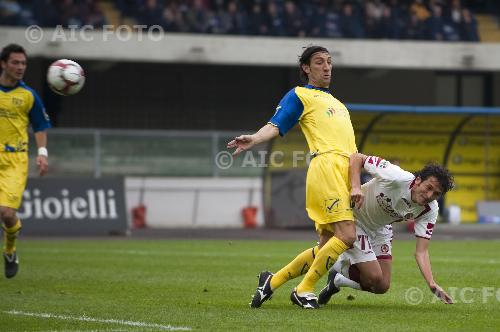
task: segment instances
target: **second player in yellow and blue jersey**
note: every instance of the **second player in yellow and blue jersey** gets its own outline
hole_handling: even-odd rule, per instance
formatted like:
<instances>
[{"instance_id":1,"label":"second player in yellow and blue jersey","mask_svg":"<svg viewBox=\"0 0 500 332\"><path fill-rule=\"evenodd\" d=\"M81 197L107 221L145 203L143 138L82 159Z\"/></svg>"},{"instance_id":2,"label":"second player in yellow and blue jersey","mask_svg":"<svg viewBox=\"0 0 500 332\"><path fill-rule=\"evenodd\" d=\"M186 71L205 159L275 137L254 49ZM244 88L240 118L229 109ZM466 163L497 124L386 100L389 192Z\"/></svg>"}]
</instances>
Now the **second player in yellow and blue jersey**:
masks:
<instances>
[{"instance_id":1,"label":"second player in yellow and blue jersey","mask_svg":"<svg viewBox=\"0 0 500 332\"><path fill-rule=\"evenodd\" d=\"M29 88L22 80L27 66L26 51L20 46L13 43L4 47L0 55L1 72L0 77L0 218L4 232L3 256L5 267L5 276L10 279L18 273L18 257L16 251L16 242L21 226L21 222L17 216L16 211L20 206L28 175L28 127L31 123L38 149L38 155L36 161L40 171L40 175L44 175L48 168L48 153L46 148L47 140L46 129L51 127L50 121L45 111L42 101L33 89Z\"/></svg>"}]
</instances>

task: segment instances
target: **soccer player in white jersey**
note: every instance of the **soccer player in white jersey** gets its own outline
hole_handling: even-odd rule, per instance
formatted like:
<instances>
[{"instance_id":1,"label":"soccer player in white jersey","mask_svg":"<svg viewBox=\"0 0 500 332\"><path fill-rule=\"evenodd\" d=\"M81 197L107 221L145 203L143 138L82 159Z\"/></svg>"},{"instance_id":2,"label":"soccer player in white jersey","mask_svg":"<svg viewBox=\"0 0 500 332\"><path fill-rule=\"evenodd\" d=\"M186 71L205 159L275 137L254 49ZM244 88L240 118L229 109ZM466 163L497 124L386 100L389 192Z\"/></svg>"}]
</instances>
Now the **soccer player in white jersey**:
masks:
<instances>
[{"instance_id":1,"label":"soccer player in white jersey","mask_svg":"<svg viewBox=\"0 0 500 332\"><path fill-rule=\"evenodd\" d=\"M320 293L318 300L319 304L326 304L333 294L337 293L341 287L349 287L378 294L386 293L390 286L392 261L391 249L392 245L392 223L406 220L415 221L416 248L415 255L417 264L430 290L443 302L447 304L453 303L451 297L438 285L433 277L428 249L433 230L438 214L438 204L436 200L453 187L453 178L444 167L431 163L415 174L410 173L391 163L378 157L354 153L350 158L351 202L355 204L354 215L357 223L356 227L357 237L353 247L342 254L329 272L327 284ZM363 167L374 179L360 186L360 174Z\"/></svg>"}]
</instances>

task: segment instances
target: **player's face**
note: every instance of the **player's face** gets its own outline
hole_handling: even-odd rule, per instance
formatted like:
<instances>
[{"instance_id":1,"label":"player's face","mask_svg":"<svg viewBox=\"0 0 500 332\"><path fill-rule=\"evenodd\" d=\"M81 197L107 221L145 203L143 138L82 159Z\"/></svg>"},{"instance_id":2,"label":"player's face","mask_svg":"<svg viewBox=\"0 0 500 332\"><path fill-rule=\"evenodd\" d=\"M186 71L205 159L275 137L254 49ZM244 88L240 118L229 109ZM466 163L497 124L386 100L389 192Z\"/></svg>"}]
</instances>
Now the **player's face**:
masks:
<instances>
[{"instance_id":1,"label":"player's face","mask_svg":"<svg viewBox=\"0 0 500 332\"><path fill-rule=\"evenodd\" d=\"M22 80L25 72L27 63L25 54L21 53L11 53L7 61L1 61L2 67L2 74L9 80L15 80L17 81Z\"/></svg>"},{"instance_id":2,"label":"player's face","mask_svg":"<svg viewBox=\"0 0 500 332\"><path fill-rule=\"evenodd\" d=\"M302 66L304 70L308 75L308 83L314 86L325 88L328 88L330 84L332 72L332 59L329 53L325 52L317 52L312 55L310 60L310 64Z\"/></svg>"},{"instance_id":3,"label":"player's face","mask_svg":"<svg viewBox=\"0 0 500 332\"><path fill-rule=\"evenodd\" d=\"M438 181L434 176L430 176L424 181L419 177L415 178L415 183L411 190L411 197L412 201L422 206L427 204L439 198L442 194L442 189Z\"/></svg>"}]
</instances>

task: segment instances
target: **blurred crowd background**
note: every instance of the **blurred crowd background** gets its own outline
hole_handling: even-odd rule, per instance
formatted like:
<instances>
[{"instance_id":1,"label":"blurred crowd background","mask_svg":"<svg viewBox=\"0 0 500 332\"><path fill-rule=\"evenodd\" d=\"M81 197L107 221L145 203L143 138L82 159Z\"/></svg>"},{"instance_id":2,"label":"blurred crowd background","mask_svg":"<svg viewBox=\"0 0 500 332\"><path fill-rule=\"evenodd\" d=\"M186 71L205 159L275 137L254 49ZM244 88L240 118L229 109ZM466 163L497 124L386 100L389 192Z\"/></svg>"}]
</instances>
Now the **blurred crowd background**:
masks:
<instances>
[{"instance_id":1,"label":"blurred crowd background","mask_svg":"<svg viewBox=\"0 0 500 332\"><path fill-rule=\"evenodd\" d=\"M498 1L422 0L307 0L272 0L126 0L110 1L88 0L81 1L67 0L0 0L0 25L16 26L39 25L44 27L92 25L98 27L117 22L109 22L103 8L113 7L118 13L121 22L126 24L159 25L166 31L171 32L242 35L366 39L395 39L480 42L475 11L487 11L498 17Z\"/></svg>"}]
</instances>

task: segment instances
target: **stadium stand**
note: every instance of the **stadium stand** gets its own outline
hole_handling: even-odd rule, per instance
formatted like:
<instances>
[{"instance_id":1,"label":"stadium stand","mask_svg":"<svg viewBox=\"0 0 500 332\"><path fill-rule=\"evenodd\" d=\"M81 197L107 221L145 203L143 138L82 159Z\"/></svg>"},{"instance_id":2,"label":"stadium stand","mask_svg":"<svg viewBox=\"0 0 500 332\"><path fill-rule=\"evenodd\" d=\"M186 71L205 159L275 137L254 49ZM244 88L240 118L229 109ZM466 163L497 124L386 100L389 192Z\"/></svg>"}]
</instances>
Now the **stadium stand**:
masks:
<instances>
[{"instance_id":1,"label":"stadium stand","mask_svg":"<svg viewBox=\"0 0 500 332\"><path fill-rule=\"evenodd\" d=\"M35 24L44 27L53 27L59 25L67 26L72 25L78 26L89 25L99 27L108 23L100 8L102 5L100 2L92 0L78 1L68 0L64 1L44 0L19 1L11 0L2 0L0 3L0 25L9 26L23 26Z\"/></svg>"},{"instance_id":2,"label":"stadium stand","mask_svg":"<svg viewBox=\"0 0 500 332\"><path fill-rule=\"evenodd\" d=\"M159 25L168 32L301 37L392 39L455 41L465 41L476 42L480 40L478 29L479 19L481 24L479 31L485 34L485 41L499 41L500 31L493 15L486 14L476 17L469 8L458 0L389 0L345 1L341 0L321 1L300 1L282 0L265 2L259 1L229 1L215 0L169 1L148 0L144 1L128 1L88 0L81 2L70 0L60 2L52 0L31 1L0 0L0 25L19 26L35 24L46 27L74 25L78 26L91 25L98 27L108 23L114 26L121 24L131 25L138 24L150 26Z\"/></svg>"}]
</instances>

